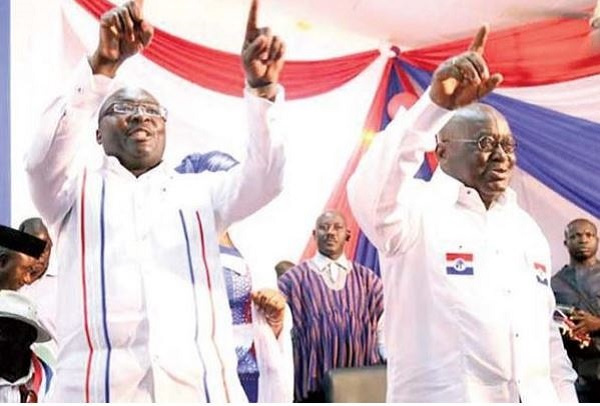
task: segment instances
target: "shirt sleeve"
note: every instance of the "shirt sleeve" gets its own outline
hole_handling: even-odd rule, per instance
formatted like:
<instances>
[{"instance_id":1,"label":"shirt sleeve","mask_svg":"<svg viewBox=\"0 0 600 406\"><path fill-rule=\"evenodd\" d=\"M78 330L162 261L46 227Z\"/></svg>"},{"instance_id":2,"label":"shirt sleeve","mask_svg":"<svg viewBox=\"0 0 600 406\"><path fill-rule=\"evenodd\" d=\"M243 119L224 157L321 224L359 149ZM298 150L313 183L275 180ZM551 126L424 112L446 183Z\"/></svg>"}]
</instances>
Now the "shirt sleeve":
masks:
<instances>
[{"instance_id":1,"label":"shirt sleeve","mask_svg":"<svg viewBox=\"0 0 600 406\"><path fill-rule=\"evenodd\" d=\"M577 375L572 366L571 362L568 358L558 327L550 316L550 358L551 378L559 399L562 402L577 403L578 399L576 393L574 383L577 378ZM551 294L552 308L554 308L554 298Z\"/></svg>"},{"instance_id":2,"label":"shirt sleeve","mask_svg":"<svg viewBox=\"0 0 600 406\"><path fill-rule=\"evenodd\" d=\"M424 159L424 152L435 149L435 136L452 117L452 112L441 108L431 101L427 90L410 110L399 113L383 132L377 135L369 149L365 154L348 183L347 189L349 205L361 229L380 251L388 256L404 252L415 239L418 234L420 188L424 182L412 179Z\"/></svg>"},{"instance_id":3,"label":"shirt sleeve","mask_svg":"<svg viewBox=\"0 0 600 406\"><path fill-rule=\"evenodd\" d=\"M25 166L33 201L43 218L51 225L61 221L73 204L77 185L77 179L81 172L77 170L76 155L85 138L93 136L86 131L100 104L112 88L113 82L109 77L93 74L86 58L77 67L74 82L63 95L54 100L43 113L41 123L25 159Z\"/></svg>"},{"instance_id":4,"label":"shirt sleeve","mask_svg":"<svg viewBox=\"0 0 600 406\"><path fill-rule=\"evenodd\" d=\"M285 159L281 132L278 117L282 108L284 96L284 89L279 86L275 102L258 97L245 90L244 95L247 107L249 138L246 148L247 155L240 164L230 170L230 172L216 188L213 195L213 206L216 212L216 223L218 231L225 229L231 224L253 213L273 199L281 192L283 181L283 170Z\"/></svg>"},{"instance_id":5,"label":"shirt sleeve","mask_svg":"<svg viewBox=\"0 0 600 406\"><path fill-rule=\"evenodd\" d=\"M290 308L286 306L282 331L277 338L262 313L253 306L254 324L254 335L258 365L260 374L259 381L258 402L292 403L293 399L294 383L294 369L291 333L293 323Z\"/></svg>"}]
</instances>

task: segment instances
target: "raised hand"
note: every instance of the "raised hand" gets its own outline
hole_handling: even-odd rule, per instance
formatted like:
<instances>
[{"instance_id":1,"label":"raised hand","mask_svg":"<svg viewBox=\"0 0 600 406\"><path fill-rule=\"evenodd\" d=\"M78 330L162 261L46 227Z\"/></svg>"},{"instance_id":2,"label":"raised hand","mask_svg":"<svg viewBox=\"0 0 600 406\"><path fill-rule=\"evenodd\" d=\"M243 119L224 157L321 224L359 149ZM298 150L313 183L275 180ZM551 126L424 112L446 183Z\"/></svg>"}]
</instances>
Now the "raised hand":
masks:
<instances>
[{"instance_id":1,"label":"raised hand","mask_svg":"<svg viewBox=\"0 0 600 406\"><path fill-rule=\"evenodd\" d=\"M483 57L484 48L489 32L488 26L483 26L478 31L468 51L445 61L434 71L430 93L431 99L440 106L452 110L472 103L480 99L497 87L503 79L501 74L497 73L490 75L487 64Z\"/></svg>"},{"instance_id":2,"label":"raised hand","mask_svg":"<svg viewBox=\"0 0 600 406\"><path fill-rule=\"evenodd\" d=\"M252 293L252 299L258 309L264 314L268 324L270 325L276 337L278 337L283 327L283 322L285 311L285 307L286 301L285 296L276 290L265 288Z\"/></svg>"},{"instance_id":3,"label":"raised hand","mask_svg":"<svg viewBox=\"0 0 600 406\"><path fill-rule=\"evenodd\" d=\"M150 44L154 31L153 27L143 18L143 0L131 0L119 7L116 7L103 14L100 20L100 30L98 47L89 60L94 74L102 74L110 77L114 77L119 66L128 58L143 50Z\"/></svg>"},{"instance_id":4,"label":"raised hand","mask_svg":"<svg viewBox=\"0 0 600 406\"><path fill-rule=\"evenodd\" d=\"M248 85L252 88L262 88L268 86L272 88L260 96L270 98L274 97L276 90L274 85L278 82L280 73L283 67L284 61L285 45L281 39L272 35L271 31L268 27L258 28L257 23L258 0L252 0L248 18L246 32L242 50L242 59Z\"/></svg>"}]
</instances>

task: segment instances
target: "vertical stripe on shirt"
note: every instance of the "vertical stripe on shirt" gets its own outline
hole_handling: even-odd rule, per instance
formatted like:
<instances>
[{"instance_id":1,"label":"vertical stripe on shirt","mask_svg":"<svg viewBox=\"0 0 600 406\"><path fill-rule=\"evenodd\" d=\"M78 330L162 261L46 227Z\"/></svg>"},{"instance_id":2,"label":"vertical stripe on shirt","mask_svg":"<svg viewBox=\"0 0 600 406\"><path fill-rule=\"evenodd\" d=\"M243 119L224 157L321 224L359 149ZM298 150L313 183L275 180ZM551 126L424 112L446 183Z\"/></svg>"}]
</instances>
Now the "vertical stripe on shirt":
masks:
<instances>
[{"instance_id":1,"label":"vertical stripe on shirt","mask_svg":"<svg viewBox=\"0 0 600 406\"><path fill-rule=\"evenodd\" d=\"M45 393L48 393L50 389L51 382L53 377L53 372L51 367L44 362L44 361L40 359L40 362L43 368L45 380L45 384L44 389Z\"/></svg>"},{"instance_id":2,"label":"vertical stripe on shirt","mask_svg":"<svg viewBox=\"0 0 600 406\"><path fill-rule=\"evenodd\" d=\"M193 269L189 237L185 220L182 210L179 211L185 242L190 278L192 284L192 288L194 304L195 328L195 332L194 339L197 351L203 366L203 379L206 402L210 403L210 397L207 384L207 374L206 365L202 356L198 341L199 324L198 315L198 304L196 283Z\"/></svg>"},{"instance_id":3,"label":"vertical stripe on shirt","mask_svg":"<svg viewBox=\"0 0 600 406\"><path fill-rule=\"evenodd\" d=\"M215 324L215 310L210 273L206 257L206 251L203 227L199 212L196 210L196 218L198 223L202 258L205 270L208 289L211 307L211 337L220 365L222 378L226 400L229 404L230 399L225 372L224 364L218 347L215 340L216 327Z\"/></svg>"},{"instance_id":4,"label":"vertical stripe on shirt","mask_svg":"<svg viewBox=\"0 0 600 406\"><path fill-rule=\"evenodd\" d=\"M107 355L105 371L105 386L104 391L106 404L110 402L110 370L111 350L112 350L108 332L107 318L106 295L105 257L105 190L106 186L104 177L102 183L100 207L100 264L101 286L102 314L103 330L107 348Z\"/></svg>"},{"instance_id":5,"label":"vertical stripe on shirt","mask_svg":"<svg viewBox=\"0 0 600 406\"><path fill-rule=\"evenodd\" d=\"M84 332L89 351L86 366L84 393L85 402L90 403L90 383L91 365L93 353L93 347L91 342L88 319L87 296L85 258L86 260L85 249L86 242L85 237L85 199L87 176L87 168L84 171L81 189L80 208L80 234L81 250L80 254L81 262L82 289L83 301Z\"/></svg>"},{"instance_id":6,"label":"vertical stripe on shirt","mask_svg":"<svg viewBox=\"0 0 600 406\"><path fill-rule=\"evenodd\" d=\"M34 370L33 374L33 378L31 388L38 398L42 384L43 376L43 368L40 361L36 355L32 353L32 362Z\"/></svg>"}]
</instances>

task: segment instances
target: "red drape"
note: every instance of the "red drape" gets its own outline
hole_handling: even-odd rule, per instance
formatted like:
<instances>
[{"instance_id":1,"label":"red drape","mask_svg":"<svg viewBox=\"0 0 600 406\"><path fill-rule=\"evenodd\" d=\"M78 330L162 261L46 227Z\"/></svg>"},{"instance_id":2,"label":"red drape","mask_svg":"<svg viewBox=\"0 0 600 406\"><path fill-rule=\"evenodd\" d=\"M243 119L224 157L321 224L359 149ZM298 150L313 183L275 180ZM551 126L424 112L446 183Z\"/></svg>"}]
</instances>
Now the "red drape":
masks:
<instances>
[{"instance_id":1,"label":"red drape","mask_svg":"<svg viewBox=\"0 0 600 406\"><path fill-rule=\"evenodd\" d=\"M347 198L346 187L348 180L354 172L363 155L367 150L373 135L379 130L386 104L386 92L388 85L391 72L394 66L394 62L391 58L386 65L380 82L376 91L366 119L363 131L363 137L360 143L354 151L348 162L340 179L334 188L333 192L326 205L326 209L334 209L340 211L346 218L347 226L351 235L351 239L345 246L345 255L352 260L355 256L357 241L360 230L356 221L351 212ZM316 253L316 244L311 237L301 257L303 259L310 258Z\"/></svg>"},{"instance_id":2,"label":"red drape","mask_svg":"<svg viewBox=\"0 0 600 406\"><path fill-rule=\"evenodd\" d=\"M244 85L244 78L239 55L224 52L193 43L156 28L152 43L144 52L144 56L171 72L207 89L234 96L241 96ZM282 74L281 81L286 89L286 99L294 99L315 96L336 88L351 80L372 63L379 55L378 49L356 54L317 61L286 61ZM74 0L97 18L115 5L105 0Z\"/></svg>"},{"instance_id":3,"label":"red drape","mask_svg":"<svg viewBox=\"0 0 600 406\"><path fill-rule=\"evenodd\" d=\"M485 56L491 72L501 72L504 76L503 86L509 87L541 85L571 80L600 73L600 33L591 31L586 20L552 19L504 30L491 32L485 50ZM466 50L472 38L467 38L462 40L404 52L399 57L409 63L423 69L432 71L444 60Z\"/></svg>"}]
</instances>

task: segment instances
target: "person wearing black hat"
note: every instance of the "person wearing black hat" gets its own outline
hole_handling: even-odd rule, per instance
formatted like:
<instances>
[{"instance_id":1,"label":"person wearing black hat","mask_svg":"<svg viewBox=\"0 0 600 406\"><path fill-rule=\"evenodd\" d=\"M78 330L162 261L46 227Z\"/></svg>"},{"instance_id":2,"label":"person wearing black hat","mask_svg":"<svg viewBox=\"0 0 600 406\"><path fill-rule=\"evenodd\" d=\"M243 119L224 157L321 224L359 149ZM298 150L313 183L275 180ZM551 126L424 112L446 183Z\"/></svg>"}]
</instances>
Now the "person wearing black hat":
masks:
<instances>
[{"instance_id":1,"label":"person wearing black hat","mask_svg":"<svg viewBox=\"0 0 600 406\"><path fill-rule=\"evenodd\" d=\"M0 295L0 403L34 403L42 400L49 391L52 377L51 369L31 351L31 344L46 342L51 339L49 332L45 329L38 319L35 305L25 297L19 293L6 290L1 290Z\"/></svg>"},{"instance_id":2,"label":"person wearing black hat","mask_svg":"<svg viewBox=\"0 0 600 406\"><path fill-rule=\"evenodd\" d=\"M46 247L46 242L38 238L27 233L16 230L6 226L0 225L0 289L17 290L24 286L33 282L36 271L37 261L44 251Z\"/></svg>"}]
</instances>

